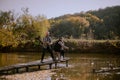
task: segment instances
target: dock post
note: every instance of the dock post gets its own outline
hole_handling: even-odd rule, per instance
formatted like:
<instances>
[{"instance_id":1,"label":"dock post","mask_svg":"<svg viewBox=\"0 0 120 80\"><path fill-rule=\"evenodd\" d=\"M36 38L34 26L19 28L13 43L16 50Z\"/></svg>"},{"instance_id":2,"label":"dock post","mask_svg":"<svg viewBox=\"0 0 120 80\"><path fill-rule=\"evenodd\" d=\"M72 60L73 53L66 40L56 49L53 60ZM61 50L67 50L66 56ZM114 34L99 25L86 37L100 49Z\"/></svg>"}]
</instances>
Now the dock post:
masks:
<instances>
[{"instance_id":1,"label":"dock post","mask_svg":"<svg viewBox=\"0 0 120 80\"><path fill-rule=\"evenodd\" d=\"M8 75L9 71L9 70L6 71Z\"/></svg>"},{"instance_id":2,"label":"dock post","mask_svg":"<svg viewBox=\"0 0 120 80\"><path fill-rule=\"evenodd\" d=\"M27 68L26 66L26 72L30 71L29 70L28 66Z\"/></svg>"},{"instance_id":3,"label":"dock post","mask_svg":"<svg viewBox=\"0 0 120 80\"><path fill-rule=\"evenodd\" d=\"M55 62L55 70L57 67L57 62Z\"/></svg>"},{"instance_id":4,"label":"dock post","mask_svg":"<svg viewBox=\"0 0 120 80\"><path fill-rule=\"evenodd\" d=\"M40 69L40 65L38 65L38 69Z\"/></svg>"},{"instance_id":5,"label":"dock post","mask_svg":"<svg viewBox=\"0 0 120 80\"><path fill-rule=\"evenodd\" d=\"M19 69L17 67L16 69L16 73L19 73Z\"/></svg>"},{"instance_id":6,"label":"dock post","mask_svg":"<svg viewBox=\"0 0 120 80\"><path fill-rule=\"evenodd\" d=\"M66 60L66 67L68 67L68 60Z\"/></svg>"},{"instance_id":7,"label":"dock post","mask_svg":"<svg viewBox=\"0 0 120 80\"><path fill-rule=\"evenodd\" d=\"M52 69L52 64L49 64L49 68Z\"/></svg>"},{"instance_id":8,"label":"dock post","mask_svg":"<svg viewBox=\"0 0 120 80\"><path fill-rule=\"evenodd\" d=\"M13 73L15 73L15 69L14 69L10 71L12 72L11 73L15 74Z\"/></svg>"}]
</instances>

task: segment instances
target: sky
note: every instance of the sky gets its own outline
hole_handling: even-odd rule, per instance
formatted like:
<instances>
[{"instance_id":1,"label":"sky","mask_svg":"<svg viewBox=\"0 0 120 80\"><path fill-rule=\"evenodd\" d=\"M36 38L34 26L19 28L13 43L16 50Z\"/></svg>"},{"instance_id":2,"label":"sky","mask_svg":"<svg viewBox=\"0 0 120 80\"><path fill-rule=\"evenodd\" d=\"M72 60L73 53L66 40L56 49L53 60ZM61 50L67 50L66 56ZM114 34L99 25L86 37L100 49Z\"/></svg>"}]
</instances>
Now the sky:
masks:
<instances>
[{"instance_id":1,"label":"sky","mask_svg":"<svg viewBox=\"0 0 120 80\"><path fill-rule=\"evenodd\" d=\"M14 12L19 14L22 13L21 9L24 8L29 8L29 13L34 16L41 15L43 15L47 17L48 18L52 18L61 16L66 14L70 14L79 13L83 11L84 12L91 10L97 10L101 8L102 9L108 7L117 6L119 5L120 7L120 0L0 0L0 12L1 10L4 11L14 10Z\"/></svg>"}]
</instances>

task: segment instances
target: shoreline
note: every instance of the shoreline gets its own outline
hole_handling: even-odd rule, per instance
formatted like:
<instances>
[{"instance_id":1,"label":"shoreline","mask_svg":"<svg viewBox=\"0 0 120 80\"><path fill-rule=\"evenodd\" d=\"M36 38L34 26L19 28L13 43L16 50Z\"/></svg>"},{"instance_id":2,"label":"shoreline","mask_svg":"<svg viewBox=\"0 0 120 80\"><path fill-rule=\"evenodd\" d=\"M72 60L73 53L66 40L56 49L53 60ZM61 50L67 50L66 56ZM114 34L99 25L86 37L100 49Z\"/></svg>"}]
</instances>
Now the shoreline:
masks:
<instances>
[{"instance_id":1,"label":"shoreline","mask_svg":"<svg viewBox=\"0 0 120 80\"><path fill-rule=\"evenodd\" d=\"M0 80L51 80L51 76L54 74L56 74L50 70L41 70L43 71L38 71L30 72L22 73L9 75L4 75L0 76Z\"/></svg>"},{"instance_id":2,"label":"shoreline","mask_svg":"<svg viewBox=\"0 0 120 80\"><path fill-rule=\"evenodd\" d=\"M65 39L65 45L69 47L69 52L79 52L88 53L86 52L92 53L94 52L97 53L95 52L99 53L103 52L104 53L108 52L111 53L119 53L120 51L120 40L88 40L72 39ZM40 46L35 46L33 42L26 42L26 44L21 43L21 45L19 46L14 47L10 46L1 46L0 49L0 53L4 53L15 52L41 52L42 50L42 46L38 45ZM27 44L29 43L29 45L25 45Z\"/></svg>"}]
</instances>

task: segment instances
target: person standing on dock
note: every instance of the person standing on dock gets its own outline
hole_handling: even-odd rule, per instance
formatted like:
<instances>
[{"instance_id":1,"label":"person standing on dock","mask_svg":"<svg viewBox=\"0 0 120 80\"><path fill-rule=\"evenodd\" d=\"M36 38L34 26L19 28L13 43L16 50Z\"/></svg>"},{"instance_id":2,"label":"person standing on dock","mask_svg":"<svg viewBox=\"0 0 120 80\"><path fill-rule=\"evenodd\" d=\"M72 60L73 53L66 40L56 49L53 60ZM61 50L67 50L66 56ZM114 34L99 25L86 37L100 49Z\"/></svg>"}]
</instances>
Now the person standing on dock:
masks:
<instances>
[{"instance_id":1,"label":"person standing on dock","mask_svg":"<svg viewBox=\"0 0 120 80\"><path fill-rule=\"evenodd\" d=\"M41 63L43 63L43 60L46 52L47 50L50 54L53 60L54 61L55 61L54 54L53 56L53 51L51 46L52 44L52 40L50 36L50 34L51 33L47 32L45 37L43 39L43 47L42 52Z\"/></svg>"},{"instance_id":2,"label":"person standing on dock","mask_svg":"<svg viewBox=\"0 0 120 80\"><path fill-rule=\"evenodd\" d=\"M61 37L55 42L54 46L54 50L57 56L58 56L58 60L60 61L62 56L64 60L65 55L64 57L65 53L64 55L65 51L66 48L66 50L70 49L66 46L65 45L63 39L63 37Z\"/></svg>"},{"instance_id":3,"label":"person standing on dock","mask_svg":"<svg viewBox=\"0 0 120 80\"><path fill-rule=\"evenodd\" d=\"M62 45L61 46L60 51L60 57L63 57L64 60L65 57L65 50L68 50L70 48L65 45L63 37L60 37L58 44Z\"/></svg>"}]
</instances>

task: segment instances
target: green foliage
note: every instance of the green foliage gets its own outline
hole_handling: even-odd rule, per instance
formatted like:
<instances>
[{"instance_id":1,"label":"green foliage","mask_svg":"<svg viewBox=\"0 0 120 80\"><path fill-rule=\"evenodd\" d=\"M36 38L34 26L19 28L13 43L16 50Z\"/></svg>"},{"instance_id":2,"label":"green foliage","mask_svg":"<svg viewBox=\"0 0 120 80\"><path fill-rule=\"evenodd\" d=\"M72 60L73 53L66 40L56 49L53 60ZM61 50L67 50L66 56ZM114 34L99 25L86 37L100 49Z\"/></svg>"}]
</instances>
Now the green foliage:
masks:
<instances>
[{"instance_id":1,"label":"green foliage","mask_svg":"<svg viewBox=\"0 0 120 80\"><path fill-rule=\"evenodd\" d=\"M56 21L57 23L54 22L54 24L51 29L51 30L55 37L56 35L56 37L63 36L69 36L70 38L71 34L74 38L76 37L80 37L81 35L81 33L82 35L87 27L88 29L89 23L85 18L79 17L70 17L62 20L60 20L58 21L60 22Z\"/></svg>"},{"instance_id":2,"label":"green foliage","mask_svg":"<svg viewBox=\"0 0 120 80\"><path fill-rule=\"evenodd\" d=\"M49 21L44 17L42 16L37 16L33 23L34 23L33 26L34 26L36 31L37 31L36 35L40 36L41 38L45 36L46 33L50 27Z\"/></svg>"},{"instance_id":3,"label":"green foliage","mask_svg":"<svg viewBox=\"0 0 120 80\"><path fill-rule=\"evenodd\" d=\"M84 12L72 14L68 14L49 20L52 26L51 31L52 31L54 36L57 37L59 36L57 35L65 36L66 36L66 35L70 37L71 35L73 38L90 39L120 39L120 6L116 6L114 7L109 7L104 9L100 9L97 11L89 11L84 13Z\"/></svg>"},{"instance_id":4,"label":"green foliage","mask_svg":"<svg viewBox=\"0 0 120 80\"><path fill-rule=\"evenodd\" d=\"M14 12L10 11L6 12L2 12L1 10L0 15L0 46L4 47L8 46L15 47L19 46L21 44L25 44L29 42L30 40L31 42L35 40L36 37L40 36L41 38L45 36L46 33L50 27L49 21L43 16L39 16L41 15L34 17L29 14L28 8L24 8L22 9L23 13L24 14L17 16L15 16Z\"/></svg>"},{"instance_id":5,"label":"green foliage","mask_svg":"<svg viewBox=\"0 0 120 80\"><path fill-rule=\"evenodd\" d=\"M108 7L104 9L100 9L97 11L90 11L88 12L97 16L103 20L103 23L97 26L96 27L97 32L99 30L98 34L96 31L95 35L96 33L96 36L99 36L96 38L100 39L102 38L103 39L120 39L120 30L119 32L120 28L120 6L116 6L112 7Z\"/></svg>"}]
</instances>

